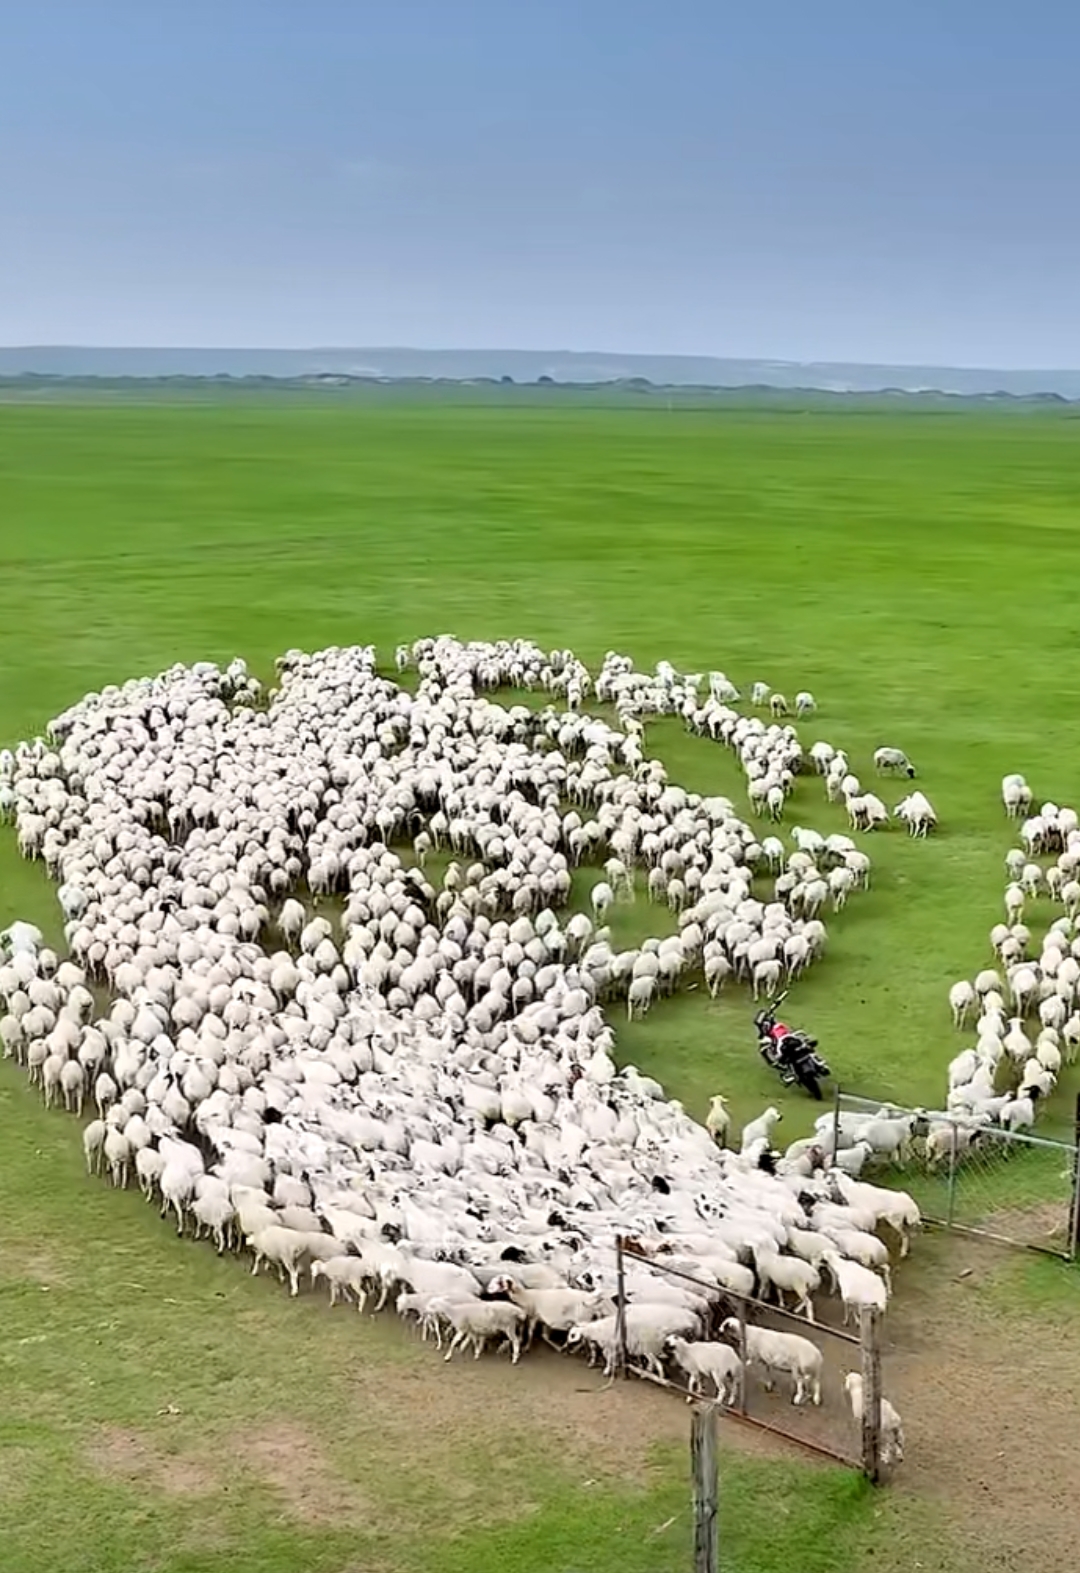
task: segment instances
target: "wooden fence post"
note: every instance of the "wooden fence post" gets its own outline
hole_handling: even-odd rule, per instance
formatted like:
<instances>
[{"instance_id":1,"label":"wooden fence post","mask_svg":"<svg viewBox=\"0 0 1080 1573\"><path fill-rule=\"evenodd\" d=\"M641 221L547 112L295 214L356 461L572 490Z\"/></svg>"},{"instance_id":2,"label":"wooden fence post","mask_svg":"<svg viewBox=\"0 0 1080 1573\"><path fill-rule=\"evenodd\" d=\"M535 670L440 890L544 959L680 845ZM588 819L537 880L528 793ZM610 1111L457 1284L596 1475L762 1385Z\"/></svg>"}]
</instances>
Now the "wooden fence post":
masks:
<instances>
[{"instance_id":1,"label":"wooden fence post","mask_svg":"<svg viewBox=\"0 0 1080 1573\"><path fill-rule=\"evenodd\" d=\"M862 1445L862 1467L865 1475L874 1485L880 1482L881 1432L881 1368L878 1312L872 1307L863 1306L860 1311L860 1332L863 1386Z\"/></svg>"},{"instance_id":2,"label":"wooden fence post","mask_svg":"<svg viewBox=\"0 0 1080 1573\"><path fill-rule=\"evenodd\" d=\"M1080 1252L1080 1094L1078 1094L1074 1114L1073 1153L1073 1167L1071 1191L1068 1243L1068 1251L1070 1259L1075 1260Z\"/></svg>"},{"instance_id":3,"label":"wooden fence post","mask_svg":"<svg viewBox=\"0 0 1080 1573\"><path fill-rule=\"evenodd\" d=\"M694 1573L718 1573L718 1508L719 1488L716 1452L716 1411L712 1404L696 1405L692 1418L691 1441L691 1456L693 1484L694 1540Z\"/></svg>"},{"instance_id":4,"label":"wooden fence post","mask_svg":"<svg viewBox=\"0 0 1080 1573\"><path fill-rule=\"evenodd\" d=\"M622 1235L617 1235L616 1240L616 1258L617 1280L616 1307L616 1349L615 1372L621 1377L626 1376L627 1360L625 1271L624 1266L624 1244Z\"/></svg>"},{"instance_id":5,"label":"wooden fence post","mask_svg":"<svg viewBox=\"0 0 1080 1573\"><path fill-rule=\"evenodd\" d=\"M747 1337L746 1306L745 1300L740 1297L737 1302L739 1330L739 1354L741 1365L739 1380L739 1413L746 1417L747 1409L748 1362Z\"/></svg>"}]
</instances>

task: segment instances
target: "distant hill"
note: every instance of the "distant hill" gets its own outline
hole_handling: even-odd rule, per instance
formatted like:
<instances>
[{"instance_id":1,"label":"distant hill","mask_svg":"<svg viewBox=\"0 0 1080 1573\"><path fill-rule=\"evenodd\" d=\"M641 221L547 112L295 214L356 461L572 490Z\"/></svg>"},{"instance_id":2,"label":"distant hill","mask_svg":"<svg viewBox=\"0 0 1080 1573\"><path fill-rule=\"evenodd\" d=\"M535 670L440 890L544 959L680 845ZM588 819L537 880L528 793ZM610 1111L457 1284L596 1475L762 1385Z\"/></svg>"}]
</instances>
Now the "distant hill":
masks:
<instances>
[{"instance_id":1,"label":"distant hill","mask_svg":"<svg viewBox=\"0 0 1080 1573\"><path fill-rule=\"evenodd\" d=\"M1024 370L742 360L692 356L620 355L563 351L485 350L428 350L403 348L269 349L28 346L0 348L0 379L33 375L62 378L237 378L494 381L510 377L515 383L610 384L679 388L813 390L836 394L895 393L941 393L965 396L1007 395L1017 399L1047 394L1070 400L1080 399L1080 370Z\"/></svg>"}]
</instances>

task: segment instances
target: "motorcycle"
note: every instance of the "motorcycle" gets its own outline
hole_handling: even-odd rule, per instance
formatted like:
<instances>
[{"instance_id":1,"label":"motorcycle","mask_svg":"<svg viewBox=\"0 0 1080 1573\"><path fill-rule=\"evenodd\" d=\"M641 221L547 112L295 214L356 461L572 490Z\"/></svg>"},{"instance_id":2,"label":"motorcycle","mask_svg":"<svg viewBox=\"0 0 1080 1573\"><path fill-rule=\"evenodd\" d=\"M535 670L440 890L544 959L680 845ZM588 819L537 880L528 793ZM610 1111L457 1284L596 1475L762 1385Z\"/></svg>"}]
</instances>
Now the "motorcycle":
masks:
<instances>
[{"instance_id":1,"label":"motorcycle","mask_svg":"<svg viewBox=\"0 0 1080 1573\"><path fill-rule=\"evenodd\" d=\"M754 1023L758 1033L758 1048L766 1063L777 1070L785 1086L800 1085L818 1102L823 1096L820 1081L831 1075L829 1065L816 1053L817 1039L777 1019L777 1012L787 996L786 990L755 1015Z\"/></svg>"}]
</instances>

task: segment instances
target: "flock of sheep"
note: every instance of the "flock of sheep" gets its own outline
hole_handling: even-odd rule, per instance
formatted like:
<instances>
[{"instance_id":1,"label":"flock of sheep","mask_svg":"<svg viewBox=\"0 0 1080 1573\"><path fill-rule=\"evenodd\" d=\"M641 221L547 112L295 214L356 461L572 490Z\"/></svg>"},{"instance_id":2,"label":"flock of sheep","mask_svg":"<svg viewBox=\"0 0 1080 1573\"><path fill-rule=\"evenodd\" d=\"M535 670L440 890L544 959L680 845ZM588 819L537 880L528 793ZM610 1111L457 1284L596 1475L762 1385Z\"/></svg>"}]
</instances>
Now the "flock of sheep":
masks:
<instances>
[{"instance_id":1,"label":"flock of sheep","mask_svg":"<svg viewBox=\"0 0 1080 1573\"><path fill-rule=\"evenodd\" d=\"M1063 1064L1074 1065L1080 1050L1080 935L1075 924L1080 912L1080 818L1075 810L1048 802L1032 815L1033 794L1023 776L1013 774L1002 780L1002 800L1006 813L1014 819L1024 816L1019 832L1020 845L1006 854L1005 922L994 925L989 938L999 966L982 970L974 979L957 981L948 992L954 1025L962 1029L974 1015L976 1043L955 1056L950 1065L947 1108L955 1123L937 1125L927 1141L933 1158L963 1156L995 1126L1016 1133L1033 1128L1039 1102L1053 1092ZM1052 921L1035 956L1030 929L1023 921L1027 904L1044 895L1064 910ZM1055 861L1045 870L1035 858L1052 855Z\"/></svg>"},{"instance_id":2,"label":"flock of sheep","mask_svg":"<svg viewBox=\"0 0 1080 1573\"><path fill-rule=\"evenodd\" d=\"M695 972L716 992L730 977L767 993L809 967L825 948L823 912L869 881L869 858L850 838L794 829L791 854L775 834L760 839L727 798L685 792L644 749L649 718L673 714L736 751L754 809L778 819L805 759L784 698L759 685L751 699L772 717L744 714L725 674L639 673L628 658L609 653L595 679L570 651L545 652L525 641L468 644L440 636L397 651L397 667L416 670L415 693L380 675L372 647L287 653L268 696L242 664L182 666L89 695L51 723L46 736L0 756L0 815L14 819L19 848L57 880L68 954L60 960L32 924L16 923L0 937L0 1041L50 1103L97 1111L83 1133L88 1166L123 1186L134 1180L178 1225L274 1268L296 1294L303 1275L359 1307L393 1305L447 1351L507 1344L514 1362L536 1335L614 1367L617 1356L616 1237L632 1237L638 1256L626 1263L624 1336L631 1361L658 1373L669 1363L728 1399L746 1374L730 1341L732 1296L773 1298L815 1320L815 1298L835 1291L848 1314L889 1301L889 1240L903 1253L920 1214L905 1193L860 1182L848 1148L827 1168L811 1142L777 1162L769 1110L731 1151L630 1064L618 1069L602 1006L621 999L634 1015ZM751 1325L745 1355L768 1386L782 1373L794 1402L821 1402L822 1353L812 1339ZM636 876L678 916L678 933L618 951L602 922L616 900L633 898ZM808 757L861 832L883 824L883 804L859 785L842 753L817 743ZM586 914L565 915L575 864L605 862ZM914 792L895 811L916 835L934 826L930 803ZM547 690L543 708L493 703L498 688ZM898 1136L883 1110L867 1147L887 1154ZM878 770L915 774L900 750L879 749ZM886 1405L887 1447L901 1456L900 1418ZM589 695L614 708L617 726L581 708ZM429 858L450 852L441 880L427 878ZM850 1378L845 1391L857 1417L862 1389ZM344 905L337 922L318 909L333 897ZM754 893L771 870L772 900ZM391 849L411 839L414 862Z\"/></svg>"}]
</instances>

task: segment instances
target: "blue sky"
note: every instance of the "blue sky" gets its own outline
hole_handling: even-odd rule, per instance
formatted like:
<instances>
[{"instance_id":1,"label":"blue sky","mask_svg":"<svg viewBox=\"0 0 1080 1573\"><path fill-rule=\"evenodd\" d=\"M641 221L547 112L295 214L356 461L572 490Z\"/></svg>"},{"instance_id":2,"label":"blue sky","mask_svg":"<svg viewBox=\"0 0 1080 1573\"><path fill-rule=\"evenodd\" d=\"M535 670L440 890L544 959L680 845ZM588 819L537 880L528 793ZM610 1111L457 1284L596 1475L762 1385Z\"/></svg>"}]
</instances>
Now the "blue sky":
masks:
<instances>
[{"instance_id":1,"label":"blue sky","mask_svg":"<svg viewBox=\"0 0 1080 1573\"><path fill-rule=\"evenodd\" d=\"M1080 366L1080 6L1018 0L753 0L270 0L14 0L0 8L0 342L265 346L386 345L524 347L1035 367Z\"/></svg>"}]
</instances>

